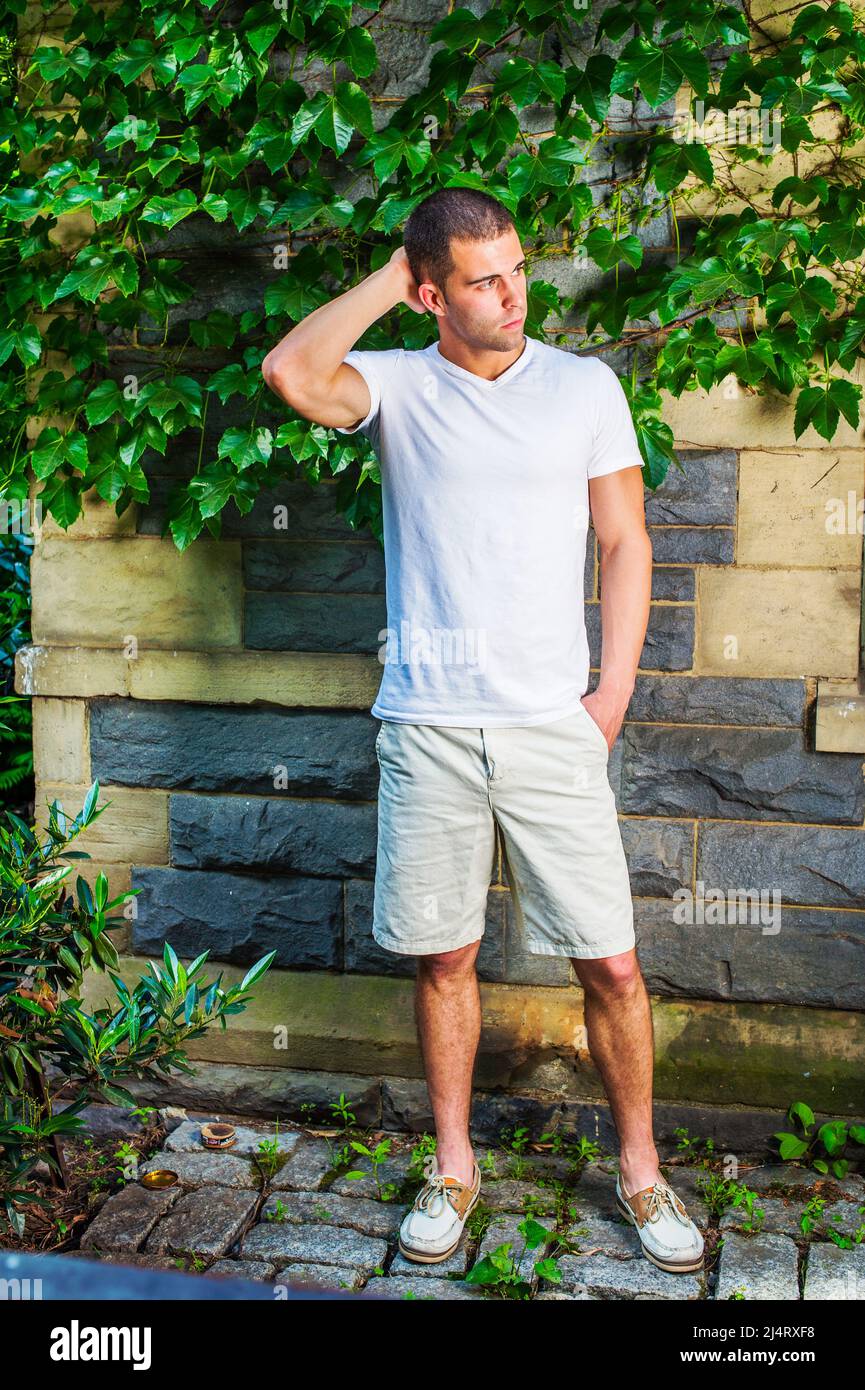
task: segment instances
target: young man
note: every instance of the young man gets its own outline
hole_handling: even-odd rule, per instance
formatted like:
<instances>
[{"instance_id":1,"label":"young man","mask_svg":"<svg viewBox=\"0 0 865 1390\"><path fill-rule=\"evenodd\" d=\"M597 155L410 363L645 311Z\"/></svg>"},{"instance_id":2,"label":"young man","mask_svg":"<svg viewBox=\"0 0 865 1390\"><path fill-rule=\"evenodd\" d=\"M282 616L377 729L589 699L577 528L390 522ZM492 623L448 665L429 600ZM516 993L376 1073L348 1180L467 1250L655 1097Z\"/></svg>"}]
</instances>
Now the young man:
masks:
<instances>
[{"instance_id":1,"label":"young man","mask_svg":"<svg viewBox=\"0 0 865 1390\"><path fill-rule=\"evenodd\" d=\"M347 433L365 431L381 462L388 629L384 673L372 713L382 721L375 745L381 770L373 936L385 949L417 957L416 1018L437 1135L437 1167L402 1224L399 1247L410 1260L437 1263L455 1250L481 1185L469 1134L472 1073L482 1023L475 963L481 937L498 827L517 920L530 953L570 957L584 992L588 1045L608 1096L621 1147L616 1207L636 1227L646 1256L664 1270L690 1272L703 1264L703 1238L659 1171L652 1124L653 1029L648 998L636 955L630 884L606 762L631 698L649 615L652 554L644 519L642 464L625 396L613 371L599 358L581 357L525 337L526 279L523 249L507 209L482 191L456 188L437 191L418 206L406 225L405 243L383 268L303 320L263 359L267 384L303 417ZM349 351L366 329L400 302L437 317L439 340L425 350ZM583 700L590 672L582 594L590 501L601 557L602 658L598 688Z\"/></svg>"}]
</instances>

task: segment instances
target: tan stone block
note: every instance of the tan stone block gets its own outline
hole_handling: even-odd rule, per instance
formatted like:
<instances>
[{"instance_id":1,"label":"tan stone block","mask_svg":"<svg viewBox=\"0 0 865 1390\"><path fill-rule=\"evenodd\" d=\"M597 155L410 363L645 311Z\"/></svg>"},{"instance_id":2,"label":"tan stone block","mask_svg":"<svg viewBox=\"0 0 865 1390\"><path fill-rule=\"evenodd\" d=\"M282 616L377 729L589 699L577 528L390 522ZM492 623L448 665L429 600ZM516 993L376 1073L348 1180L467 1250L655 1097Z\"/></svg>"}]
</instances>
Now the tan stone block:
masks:
<instances>
[{"instance_id":1,"label":"tan stone block","mask_svg":"<svg viewBox=\"0 0 865 1390\"><path fill-rule=\"evenodd\" d=\"M241 642L241 555L239 542L197 542L184 552L178 551L173 542L147 537L84 540L47 538L37 546L31 564L33 595L32 634L35 643L127 648L133 638L140 652L147 648L199 648L239 646Z\"/></svg>"},{"instance_id":2,"label":"tan stone block","mask_svg":"<svg viewBox=\"0 0 865 1390\"><path fill-rule=\"evenodd\" d=\"M79 646L55 647L29 643L17 650L15 657L15 689L19 694L53 696L76 696L127 695L130 660L119 651Z\"/></svg>"},{"instance_id":3,"label":"tan stone block","mask_svg":"<svg viewBox=\"0 0 865 1390\"><path fill-rule=\"evenodd\" d=\"M34 767L36 783L52 781L73 784L90 785L88 713L86 703L83 699L35 698L32 703Z\"/></svg>"},{"instance_id":4,"label":"tan stone block","mask_svg":"<svg viewBox=\"0 0 865 1390\"><path fill-rule=\"evenodd\" d=\"M376 656L315 653L144 651L135 660L124 657L122 652L95 647L58 647L27 644L16 653L16 689L20 694L86 697L129 694L142 699L183 700L208 703L245 704L261 701L277 705L369 709L381 680L381 666Z\"/></svg>"},{"instance_id":5,"label":"tan stone block","mask_svg":"<svg viewBox=\"0 0 865 1390\"><path fill-rule=\"evenodd\" d=\"M842 417L831 443L825 440L809 425L797 441L794 432L795 400L770 390L764 395L738 385L733 375L709 390L684 391L679 400L664 392L664 419L672 428L676 444L683 448L694 447L825 449L830 446L835 450L862 447L861 431L853 429ZM861 386L865 380L865 365L860 361L852 374L838 373Z\"/></svg>"},{"instance_id":6,"label":"tan stone block","mask_svg":"<svg viewBox=\"0 0 865 1390\"><path fill-rule=\"evenodd\" d=\"M856 571L801 571L793 569L769 571L709 566L697 568L698 625L694 662L694 674L745 677L854 677L858 666L860 587Z\"/></svg>"},{"instance_id":7,"label":"tan stone block","mask_svg":"<svg viewBox=\"0 0 865 1390\"><path fill-rule=\"evenodd\" d=\"M150 789L135 789L100 784L97 808L106 808L75 840L74 847L105 863L166 865L169 861L168 822L168 792ZM41 826L47 824L49 804L57 798L70 821L81 812L90 786L49 781L36 783L35 818Z\"/></svg>"},{"instance_id":8,"label":"tan stone block","mask_svg":"<svg viewBox=\"0 0 865 1390\"><path fill-rule=\"evenodd\" d=\"M161 653L143 652L137 661L129 663L130 694L139 699L164 699L243 704L260 701L288 706L315 706L335 708L369 708L375 698L383 671L377 657L351 654L261 653L250 651L239 653L177 651Z\"/></svg>"},{"instance_id":9,"label":"tan stone block","mask_svg":"<svg viewBox=\"0 0 865 1390\"><path fill-rule=\"evenodd\" d=\"M860 689L858 681L837 682L820 680L818 684L815 727L815 746L817 751L835 753L865 753L865 689Z\"/></svg>"},{"instance_id":10,"label":"tan stone block","mask_svg":"<svg viewBox=\"0 0 865 1390\"><path fill-rule=\"evenodd\" d=\"M857 1012L778 1005L651 998L655 1035L655 1095L659 1100L785 1108L801 1080L804 1058L809 1070L808 1098L814 1108L833 1114L860 1114L862 1065L865 1054L865 1015ZM189 1060L356 1073L360 1075L422 1076L423 1070L413 1020L413 979L270 969L253 988L249 1007L229 1020L225 1033L217 1026L187 1045ZM601 1098L602 1083L581 1049L582 993L581 989L480 984L482 1028L474 1086L524 1092L526 1074L560 1058L573 1078L568 1095ZM111 996L111 981L94 972L85 981L83 1000L91 1008ZM118 967L122 978L133 980L146 969L148 958L124 957ZM222 971L225 988L241 980L246 968L213 963L205 978Z\"/></svg>"},{"instance_id":11,"label":"tan stone block","mask_svg":"<svg viewBox=\"0 0 865 1390\"><path fill-rule=\"evenodd\" d=\"M740 453L737 545L736 556L739 565L787 567L792 560L797 566L832 567L859 567L862 550L862 536L857 521L865 487L865 455L860 451L834 451L825 449L808 451L782 451L744 450Z\"/></svg>"}]
</instances>

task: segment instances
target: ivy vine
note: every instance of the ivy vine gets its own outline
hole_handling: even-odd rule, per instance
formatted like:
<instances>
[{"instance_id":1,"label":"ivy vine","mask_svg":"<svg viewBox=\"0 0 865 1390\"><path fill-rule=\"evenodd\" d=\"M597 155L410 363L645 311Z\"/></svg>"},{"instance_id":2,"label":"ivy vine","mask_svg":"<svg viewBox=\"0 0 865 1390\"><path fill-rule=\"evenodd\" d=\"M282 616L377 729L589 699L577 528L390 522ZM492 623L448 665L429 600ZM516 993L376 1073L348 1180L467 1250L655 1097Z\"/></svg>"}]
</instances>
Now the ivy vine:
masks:
<instances>
[{"instance_id":1,"label":"ivy vine","mask_svg":"<svg viewBox=\"0 0 865 1390\"><path fill-rule=\"evenodd\" d=\"M353 525L381 534L378 466L362 437L345 438L296 417L270 396L260 374L261 359L294 322L387 259L413 206L435 188L456 183L484 187L509 207L532 266L561 255L587 267L589 289L570 294L535 274L531 282L527 331L586 353L629 352L626 386L650 488L659 487L675 453L660 394L711 388L733 373L744 388L794 397L796 438L810 425L830 441L842 418L858 427L861 389L850 379L865 343L862 144L865 133L864 16L844 2L787 9L784 26L714 0L631 0L587 7L570 0L502 0L480 16L461 6L430 26L430 58L421 86L399 101L382 98L377 37L402 20L391 0L260 0L139 0L100 5L74 0L62 43L38 41L43 25L57 33L57 0L5 0L18 22L19 64L0 118L0 238L4 316L0 339L0 394L5 422L0 498L26 499L33 470L43 511L71 527L90 488L118 511L150 500L149 461L168 454L191 462L168 496L165 533L183 550L203 531L219 537L226 506L247 514L260 492L287 477L336 478L337 505ZM260 294L247 308L196 310L182 226L186 221L263 253ZM759 115L777 120L777 142L686 139L667 107L684 83L703 121ZM424 347L435 334L433 323L403 307L370 329L360 346ZM673 208L678 250L649 254L641 230ZM622 128L619 100L638 101L646 119ZM77 240L62 233L71 213L88 218ZM28 440L28 415L44 423ZM126 372L130 351L144 366Z\"/></svg>"}]
</instances>

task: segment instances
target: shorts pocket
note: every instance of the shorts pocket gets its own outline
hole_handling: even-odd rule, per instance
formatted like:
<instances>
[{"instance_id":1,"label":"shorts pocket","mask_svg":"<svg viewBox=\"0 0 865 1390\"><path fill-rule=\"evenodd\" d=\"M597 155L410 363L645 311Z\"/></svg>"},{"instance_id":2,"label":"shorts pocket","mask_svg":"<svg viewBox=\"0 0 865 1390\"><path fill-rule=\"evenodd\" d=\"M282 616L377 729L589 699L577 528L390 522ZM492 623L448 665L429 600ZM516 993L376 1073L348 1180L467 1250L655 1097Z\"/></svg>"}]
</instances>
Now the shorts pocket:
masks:
<instances>
[{"instance_id":1,"label":"shorts pocket","mask_svg":"<svg viewBox=\"0 0 865 1390\"><path fill-rule=\"evenodd\" d=\"M610 749L605 735L581 700L580 708L586 720L590 726L596 738L603 747L606 756L609 757Z\"/></svg>"},{"instance_id":2,"label":"shorts pocket","mask_svg":"<svg viewBox=\"0 0 865 1390\"><path fill-rule=\"evenodd\" d=\"M385 721L382 721L376 737L374 746L377 757L379 753L382 738L385 728Z\"/></svg>"}]
</instances>

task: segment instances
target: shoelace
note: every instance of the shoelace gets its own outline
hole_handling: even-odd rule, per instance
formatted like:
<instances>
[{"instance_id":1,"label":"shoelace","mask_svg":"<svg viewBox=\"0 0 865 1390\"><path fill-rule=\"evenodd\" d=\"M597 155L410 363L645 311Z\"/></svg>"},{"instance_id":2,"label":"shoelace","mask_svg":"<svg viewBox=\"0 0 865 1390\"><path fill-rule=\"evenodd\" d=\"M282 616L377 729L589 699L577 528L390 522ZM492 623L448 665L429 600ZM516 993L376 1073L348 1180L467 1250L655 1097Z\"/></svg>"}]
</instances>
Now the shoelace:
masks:
<instances>
[{"instance_id":1,"label":"shoelace","mask_svg":"<svg viewBox=\"0 0 865 1390\"><path fill-rule=\"evenodd\" d=\"M690 1225L688 1217L683 1217L677 1206L674 1195L666 1185L656 1182L646 1202L646 1214L648 1221L653 1223L659 1219L664 1205L681 1225Z\"/></svg>"},{"instance_id":2,"label":"shoelace","mask_svg":"<svg viewBox=\"0 0 865 1390\"><path fill-rule=\"evenodd\" d=\"M419 1195L417 1201L417 1210L427 1210L430 1216L439 1215L447 1202L447 1186L445 1180L445 1175L436 1174L429 1178L424 1188ZM433 1211L433 1203L437 1200L439 1204L437 1209Z\"/></svg>"}]
</instances>

